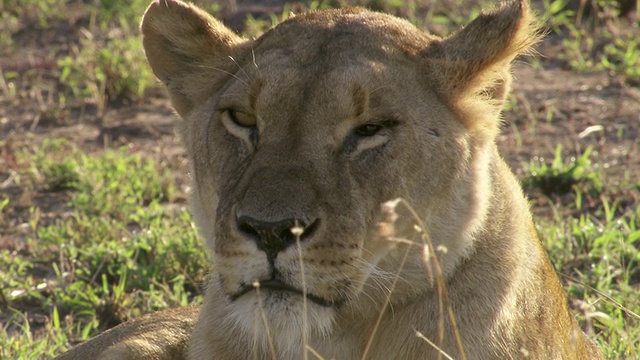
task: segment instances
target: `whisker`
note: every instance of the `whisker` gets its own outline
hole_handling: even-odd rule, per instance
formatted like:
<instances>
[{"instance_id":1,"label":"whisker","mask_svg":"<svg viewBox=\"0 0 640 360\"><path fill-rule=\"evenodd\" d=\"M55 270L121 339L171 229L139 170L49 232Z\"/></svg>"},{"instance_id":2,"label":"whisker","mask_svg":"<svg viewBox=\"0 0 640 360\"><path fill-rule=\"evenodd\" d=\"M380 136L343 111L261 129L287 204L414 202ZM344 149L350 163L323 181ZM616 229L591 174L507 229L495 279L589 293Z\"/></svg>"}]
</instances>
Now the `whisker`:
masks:
<instances>
[{"instance_id":1,"label":"whisker","mask_svg":"<svg viewBox=\"0 0 640 360\"><path fill-rule=\"evenodd\" d=\"M251 81L251 79L247 73L244 70L236 61L233 57L229 55L228 57L238 68L245 76L247 80L247 81Z\"/></svg>"},{"instance_id":2,"label":"whisker","mask_svg":"<svg viewBox=\"0 0 640 360\"><path fill-rule=\"evenodd\" d=\"M386 89L391 87L388 85L382 85L376 88L375 88L368 92L368 96L370 96L374 93L380 90Z\"/></svg>"},{"instance_id":3,"label":"whisker","mask_svg":"<svg viewBox=\"0 0 640 360\"><path fill-rule=\"evenodd\" d=\"M388 282L392 281L394 274L384 271L376 266L372 266L367 262L365 260L359 259L362 262L371 267L371 271L370 275L367 279L362 285L362 294L366 296L371 300L374 305L378 306L378 299L372 295L366 290L372 290L371 293L378 293L381 291L385 293L389 293L392 291L388 286Z\"/></svg>"},{"instance_id":4,"label":"whisker","mask_svg":"<svg viewBox=\"0 0 640 360\"><path fill-rule=\"evenodd\" d=\"M230 72L220 68L203 65L199 65L199 67L211 70L219 71L233 77L239 81L243 84L248 88L249 88L249 84L243 80L233 73Z\"/></svg>"},{"instance_id":5,"label":"whisker","mask_svg":"<svg viewBox=\"0 0 640 360\"><path fill-rule=\"evenodd\" d=\"M256 59L255 53L253 48L251 49L252 57L252 61L255 68L258 72L259 76L260 74L260 70L257 64Z\"/></svg>"}]
</instances>

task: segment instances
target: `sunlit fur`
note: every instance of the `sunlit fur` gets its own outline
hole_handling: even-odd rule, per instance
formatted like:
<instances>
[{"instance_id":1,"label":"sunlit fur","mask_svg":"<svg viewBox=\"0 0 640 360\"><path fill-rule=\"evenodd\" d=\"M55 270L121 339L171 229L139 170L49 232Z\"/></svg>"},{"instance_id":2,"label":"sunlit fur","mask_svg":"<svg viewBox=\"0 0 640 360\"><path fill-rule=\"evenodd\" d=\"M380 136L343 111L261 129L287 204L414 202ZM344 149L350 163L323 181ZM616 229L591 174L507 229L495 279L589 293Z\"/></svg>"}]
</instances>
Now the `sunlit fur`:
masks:
<instances>
[{"instance_id":1,"label":"sunlit fur","mask_svg":"<svg viewBox=\"0 0 640 360\"><path fill-rule=\"evenodd\" d=\"M235 322L234 326L244 330L246 338L250 340L249 349L268 349L271 341L279 358L288 359L298 358L302 352L302 348L305 338L326 338L330 333L334 315L332 310L309 303L305 309L300 299L299 295L281 294L282 298L276 299L262 295L251 294L240 298L233 305L228 307L230 318ZM283 306L288 310L283 315ZM306 324L304 319L306 311Z\"/></svg>"}]
</instances>

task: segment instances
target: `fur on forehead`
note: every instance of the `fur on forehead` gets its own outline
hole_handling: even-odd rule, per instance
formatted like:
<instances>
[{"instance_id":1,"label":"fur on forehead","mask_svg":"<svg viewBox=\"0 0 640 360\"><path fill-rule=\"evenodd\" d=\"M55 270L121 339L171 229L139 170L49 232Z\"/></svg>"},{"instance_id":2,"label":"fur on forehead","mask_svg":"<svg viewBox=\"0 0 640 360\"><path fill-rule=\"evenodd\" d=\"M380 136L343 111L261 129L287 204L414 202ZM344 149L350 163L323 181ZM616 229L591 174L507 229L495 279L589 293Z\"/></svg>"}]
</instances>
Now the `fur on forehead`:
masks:
<instances>
[{"instance_id":1,"label":"fur on forehead","mask_svg":"<svg viewBox=\"0 0 640 360\"><path fill-rule=\"evenodd\" d=\"M407 21L387 14L374 12L358 7L335 9L307 12L291 18L263 34L257 41L256 46L273 47L281 47L285 44L295 47L288 50L294 54L296 45L304 48L305 52L315 49L319 52L328 52L334 49L342 49L351 50L356 46L361 49L371 43L371 49L398 50L410 56L417 55L429 42L438 38L421 31Z\"/></svg>"}]
</instances>

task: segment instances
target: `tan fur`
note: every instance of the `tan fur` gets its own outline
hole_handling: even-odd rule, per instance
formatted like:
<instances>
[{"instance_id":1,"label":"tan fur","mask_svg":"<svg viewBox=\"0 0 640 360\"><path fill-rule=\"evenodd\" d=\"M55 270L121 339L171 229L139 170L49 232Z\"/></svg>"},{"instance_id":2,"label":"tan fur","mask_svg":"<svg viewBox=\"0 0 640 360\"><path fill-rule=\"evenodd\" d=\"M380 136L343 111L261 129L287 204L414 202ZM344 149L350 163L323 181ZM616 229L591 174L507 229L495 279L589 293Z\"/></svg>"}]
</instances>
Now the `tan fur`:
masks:
<instances>
[{"instance_id":1,"label":"tan fur","mask_svg":"<svg viewBox=\"0 0 640 360\"><path fill-rule=\"evenodd\" d=\"M597 350L571 317L561 285L539 241L522 190L495 147L501 108L510 83L510 63L537 40L535 21L525 1L514 1L483 15L452 36L442 39L423 33L404 20L359 9L320 11L297 15L252 41L240 38L205 12L176 0L152 2L142 22L145 51L155 74L166 84L180 118L183 141L191 160L193 181L192 210L213 258L213 269L186 358L195 359L300 359L317 355L329 359L437 359L436 346L455 359L596 359ZM112 330L71 352L68 358L95 357L105 350L110 354L142 354L141 350L165 342L168 349L183 349L184 334L141 332L134 322ZM174 312L148 316L144 323L193 321L195 312ZM395 198L407 199L418 216L417 220L403 204L396 206L399 217L381 213L380 204ZM388 237L391 227L398 241ZM416 231L418 222L427 234ZM417 331L434 345L415 335Z\"/></svg>"},{"instance_id":2,"label":"tan fur","mask_svg":"<svg viewBox=\"0 0 640 360\"><path fill-rule=\"evenodd\" d=\"M70 351L56 358L62 360L87 359L92 360L124 360L147 359L163 360L180 359L186 352L199 310L199 307L184 307L186 308L172 309L158 312L127 322L105 332L95 338L76 347Z\"/></svg>"}]
</instances>

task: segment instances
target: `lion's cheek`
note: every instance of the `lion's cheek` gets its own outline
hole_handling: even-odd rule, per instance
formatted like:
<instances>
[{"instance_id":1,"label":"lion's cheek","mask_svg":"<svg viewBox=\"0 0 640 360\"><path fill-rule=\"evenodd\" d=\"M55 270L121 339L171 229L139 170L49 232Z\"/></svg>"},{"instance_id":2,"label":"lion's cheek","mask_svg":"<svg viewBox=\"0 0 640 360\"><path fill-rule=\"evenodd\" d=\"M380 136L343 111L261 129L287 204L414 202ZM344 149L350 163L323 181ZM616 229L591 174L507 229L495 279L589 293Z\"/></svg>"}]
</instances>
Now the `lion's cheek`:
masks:
<instances>
[{"instance_id":1,"label":"lion's cheek","mask_svg":"<svg viewBox=\"0 0 640 360\"><path fill-rule=\"evenodd\" d=\"M219 275L223 289L227 295L232 296L240 291L245 286L252 286L254 282L259 279L264 278L264 274L268 273L268 270L266 261L258 259L257 256L242 256L226 257L214 256L214 262L215 272Z\"/></svg>"}]
</instances>

